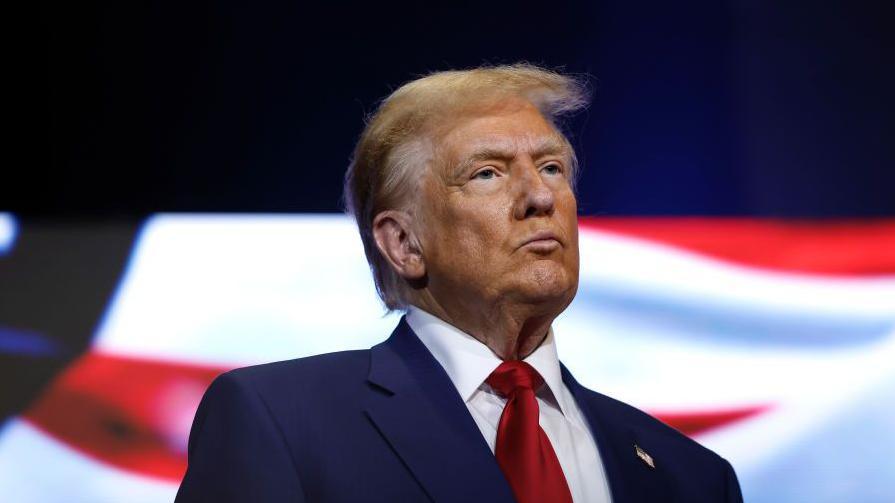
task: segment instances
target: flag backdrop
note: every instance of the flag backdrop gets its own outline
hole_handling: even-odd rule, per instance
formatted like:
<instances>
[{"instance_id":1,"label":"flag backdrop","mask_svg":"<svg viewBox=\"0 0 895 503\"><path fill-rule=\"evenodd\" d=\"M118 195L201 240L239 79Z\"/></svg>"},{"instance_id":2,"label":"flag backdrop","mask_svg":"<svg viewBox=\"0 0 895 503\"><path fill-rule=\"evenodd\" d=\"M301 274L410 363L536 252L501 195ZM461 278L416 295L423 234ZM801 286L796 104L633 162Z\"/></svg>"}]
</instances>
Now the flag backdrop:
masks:
<instances>
[{"instance_id":1,"label":"flag backdrop","mask_svg":"<svg viewBox=\"0 0 895 503\"><path fill-rule=\"evenodd\" d=\"M370 346L386 338L398 319L385 314L376 296L354 225L342 215L156 215L131 231L46 228L33 232L11 214L0 214L0 304L0 353L3 363L0 403L7 415L0 431L0 490L4 501L171 502L186 465L186 444L193 415L206 386L216 375L234 367ZM895 501L895 219L849 220L779 220L688 218L587 218L580 219L581 279L577 299L555 323L560 357L584 385L642 408L729 459L738 472L746 501ZM83 323L82 336L70 333L88 303L99 305L97 321ZM118 246L120 260L95 258ZM107 297L94 292L104 280L110 285Z\"/></svg>"}]
</instances>

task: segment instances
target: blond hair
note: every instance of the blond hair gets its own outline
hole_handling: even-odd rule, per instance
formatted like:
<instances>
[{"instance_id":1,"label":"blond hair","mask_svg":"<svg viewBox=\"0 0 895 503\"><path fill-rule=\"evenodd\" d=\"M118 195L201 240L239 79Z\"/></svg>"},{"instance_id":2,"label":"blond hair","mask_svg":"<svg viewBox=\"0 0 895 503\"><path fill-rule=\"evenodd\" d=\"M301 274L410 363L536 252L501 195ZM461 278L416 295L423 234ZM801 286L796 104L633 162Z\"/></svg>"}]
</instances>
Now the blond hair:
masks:
<instances>
[{"instance_id":1,"label":"blond hair","mask_svg":"<svg viewBox=\"0 0 895 503\"><path fill-rule=\"evenodd\" d=\"M377 248L373 234L373 221L376 215L387 209L406 209L412 204L425 168L432 162L434 141L437 135L461 116L483 112L509 99L521 99L530 103L555 127L559 119L584 108L588 102L588 94L583 80L527 64L519 64L437 72L404 84L385 99L368 119L356 147L345 177L344 195L347 210L356 220L368 262L371 268L378 294L389 310L406 308L408 304L408 284L391 267ZM578 171L573 152L572 181Z\"/></svg>"}]
</instances>

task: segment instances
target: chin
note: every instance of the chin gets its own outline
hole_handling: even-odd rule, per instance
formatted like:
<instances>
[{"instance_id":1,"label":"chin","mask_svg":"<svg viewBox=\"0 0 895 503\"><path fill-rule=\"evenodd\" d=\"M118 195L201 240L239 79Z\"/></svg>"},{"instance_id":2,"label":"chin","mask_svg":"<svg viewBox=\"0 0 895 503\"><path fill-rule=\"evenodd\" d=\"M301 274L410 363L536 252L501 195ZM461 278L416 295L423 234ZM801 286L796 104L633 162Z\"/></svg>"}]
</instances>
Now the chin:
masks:
<instances>
[{"instance_id":1,"label":"chin","mask_svg":"<svg viewBox=\"0 0 895 503\"><path fill-rule=\"evenodd\" d=\"M555 262L542 261L532 265L525 275L526 277L519 289L522 297L528 302L535 303L541 303L552 306L557 305L564 309L571 301L577 291L577 270L573 273Z\"/></svg>"}]
</instances>

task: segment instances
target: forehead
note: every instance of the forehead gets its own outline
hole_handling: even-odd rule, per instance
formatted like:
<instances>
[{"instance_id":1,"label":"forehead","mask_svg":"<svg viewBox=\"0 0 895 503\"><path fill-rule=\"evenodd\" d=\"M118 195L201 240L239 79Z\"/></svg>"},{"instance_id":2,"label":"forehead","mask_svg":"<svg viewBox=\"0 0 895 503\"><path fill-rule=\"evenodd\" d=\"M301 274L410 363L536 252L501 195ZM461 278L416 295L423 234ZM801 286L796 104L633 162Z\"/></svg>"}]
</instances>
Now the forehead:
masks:
<instances>
[{"instance_id":1,"label":"forehead","mask_svg":"<svg viewBox=\"0 0 895 503\"><path fill-rule=\"evenodd\" d=\"M502 108L475 115L459 118L438 142L440 149L447 158L457 161L473 156L491 153L510 156L520 153L537 154L560 154L569 153L570 147L565 139L542 115L534 106L526 103L525 105Z\"/></svg>"}]
</instances>

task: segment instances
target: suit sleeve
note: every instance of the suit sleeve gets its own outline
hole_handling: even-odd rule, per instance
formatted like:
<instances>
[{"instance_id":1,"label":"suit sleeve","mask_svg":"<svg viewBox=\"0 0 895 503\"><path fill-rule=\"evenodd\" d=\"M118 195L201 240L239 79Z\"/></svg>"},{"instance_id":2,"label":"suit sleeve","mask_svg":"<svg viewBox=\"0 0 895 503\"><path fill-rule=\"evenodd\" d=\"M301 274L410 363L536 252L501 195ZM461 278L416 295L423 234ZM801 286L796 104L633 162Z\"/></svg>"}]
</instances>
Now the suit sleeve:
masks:
<instances>
[{"instance_id":1,"label":"suit sleeve","mask_svg":"<svg viewBox=\"0 0 895 503\"><path fill-rule=\"evenodd\" d=\"M295 465L281 430L261 397L250 383L231 372L219 376L211 385L203 397L193 422L188 445L188 468L175 499L175 503L216 502L275 501L305 502L304 495Z\"/></svg>"},{"instance_id":2,"label":"suit sleeve","mask_svg":"<svg viewBox=\"0 0 895 503\"><path fill-rule=\"evenodd\" d=\"M743 498L738 480L735 472L731 464L726 460L724 460L726 477L725 485L726 489L726 497L725 501L728 503L743 503Z\"/></svg>"}]
</instances>

